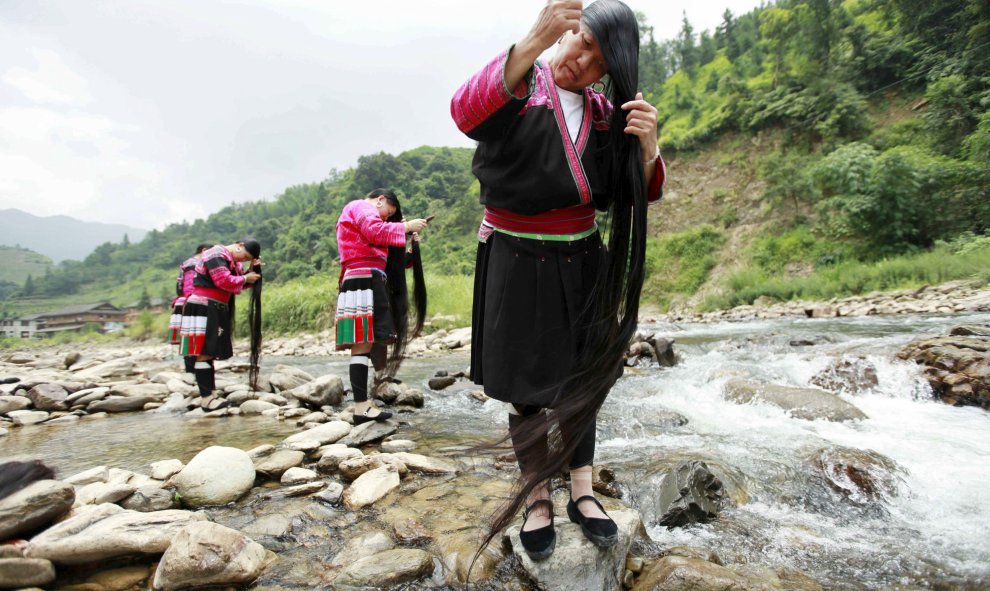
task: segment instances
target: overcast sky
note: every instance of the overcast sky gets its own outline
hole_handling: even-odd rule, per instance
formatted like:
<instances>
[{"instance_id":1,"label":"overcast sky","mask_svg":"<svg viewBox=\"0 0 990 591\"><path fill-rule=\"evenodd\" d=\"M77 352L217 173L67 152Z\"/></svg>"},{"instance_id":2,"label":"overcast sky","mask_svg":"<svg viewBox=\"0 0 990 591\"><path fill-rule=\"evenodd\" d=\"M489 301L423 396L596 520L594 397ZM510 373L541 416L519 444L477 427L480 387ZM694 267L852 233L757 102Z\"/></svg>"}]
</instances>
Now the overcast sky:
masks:
<instances>
[{"instance_id":1,"label":"overcast sky","mask_svg":"<svg viewBox=\"0 0 990 591\"><path fill-rule=\"evenodd\" d=\"M232 202L271 198L290 185L322 180L330 170L354 167L359 156L383 151L395 154L422 145L471 146L449 120L449 99L455 89L479 66L527 32L544 2L540 0L429 0L418 2L391 0L155 0L0 0L0 209L14 207L39 215L65 214L84 220L126 224L148 229L205 216ZM726 7L738 16L760 4L759 0L627 0L632 9L645 13L658 41L676 36L684 12L697 32L717 26Z\"/></svg>"}]
</instances>

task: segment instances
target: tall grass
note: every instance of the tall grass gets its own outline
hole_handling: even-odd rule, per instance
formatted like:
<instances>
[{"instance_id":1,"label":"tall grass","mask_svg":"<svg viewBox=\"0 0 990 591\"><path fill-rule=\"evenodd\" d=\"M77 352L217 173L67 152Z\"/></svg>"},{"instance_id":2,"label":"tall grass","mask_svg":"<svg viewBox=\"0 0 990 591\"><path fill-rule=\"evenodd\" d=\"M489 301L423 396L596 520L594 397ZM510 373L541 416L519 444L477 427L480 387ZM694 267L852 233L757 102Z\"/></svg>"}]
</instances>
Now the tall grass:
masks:
<instances>
[{"instance_id":1,"label":"tall grass","mask_svg":"<svg viewBox=\"0 0 990 591\"><path fill-rule=\"evenodd\" d=\"M759 297L765 296L777 301L804 300L821 300L863 294L870 292L911 288L957 280L990 281L990 245L974 248L956 250L949 245L940 245L931 251L870 262L849 261L818 269L812 275L796 278L774 277L758 269L749 269L735 274L727 280L725 294L706 297L701 307L703 311L731 308L738 305L751 304Z\"/></svg>"},{"instance_id":2,"label":"tall grass","mask_svg":"<svg viewBox=\"0 0 990 591\"><path fill-rule=\"evenodd\" d=\"M314 276L281 283L265 284L263 288L263 329L266 334L292 334L300 332L316 332L333 329L337 295L337 278L328 276ZM428 293L428 304L427 331L469 325L471 316L473 280L471 276L452 276L427 274L425 279ZM247 337L247 294L238 297L236 330L240 337Z\"/></svg>"},{"instance_id":3,"label":"tall grass","mask_svg":"<svg viewBox=\"0 0 990 591\"><path fill-rule=\"evenodd\" d=\"M658 304L664 312L668 309L673 296L677 294L692 295L706 281L710 272L717 264L716 255L725 240L723 233L710 225L702 225L682 232L668 235L658 239L648 238L647 243L643 297L646 302Z\"/></svg>"}]
</instances>

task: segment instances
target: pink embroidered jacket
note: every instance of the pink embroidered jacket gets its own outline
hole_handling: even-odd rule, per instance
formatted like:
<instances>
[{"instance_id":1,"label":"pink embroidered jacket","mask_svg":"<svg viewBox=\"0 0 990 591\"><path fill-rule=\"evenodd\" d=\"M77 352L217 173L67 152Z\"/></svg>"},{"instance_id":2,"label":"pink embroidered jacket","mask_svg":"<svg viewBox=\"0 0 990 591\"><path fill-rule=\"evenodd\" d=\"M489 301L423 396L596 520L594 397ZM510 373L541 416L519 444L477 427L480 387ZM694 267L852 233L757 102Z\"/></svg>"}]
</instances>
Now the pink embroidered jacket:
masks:
<instances>
[{"instance_id":1,"label":"pink embroidered jacket","mask_svg":"<svg viewBox=\"0 0 990 591\"><path fill-rule=\"evenodd\" d=\"M577 140L573 142L568 132L550 69L538 60L523 80L513 89L506 88L504 74L509 51L505 50L494 58L457 90L451 101L451 115L460 130L479 143L474 156L472 168L480 183L480 200L485 206L528 216L535 216L561 208L584 207L605 210L613 197L607 193L607 181L611 172L611 150L607 149L609 120L613 108L604 95L589 88L584 91L584 114ZM666 175L665 163L658 157L655 175L648 180L648 201L660 200Z\"/></svg>"},{"instance_id":2,"label":"pink embroidered jacket","mask_svg":"<svg viewBox=\"0 0 990 591\"><path fill-rule=\"evenodd\" d=\"M360 199L348 203L343 209L336 225L337 240L342 270L341 277L349 270L361 268L378 269L384 271L388 254L388 247L401 247L406 245L405 226L400 222L387 222L381 219L377 208L368 200Z\"/></svg>"},{"instance_id":3,"label":"pink embroidered jacket","mask_svg":"<svg viewBox=\"0 0 990 591\"><path fill-rule=\"evenodd\" d=\"M190 257L181 263L179 267L179 272L176 282L176 290L177 296L172 303L173 307L183 305L188 297L192 292L195 273L195 266L198 260L194 257Z\"/></svg>"},{"instance_id":4,"label":"pink embroidered jacket","mask_svg":"<svg viewBox=\"0 0 990 591\"><path fill-rule=\"evenodd\" d=\"M216 245L202 253L200 260L196 263L192 294L188 297L188 301L200 301L204 298L213 299L227 304L231 295L241 293L245 285L245 279L241 265L235 261L229 250L224 245Z\"/></svg>"}]
</instances>

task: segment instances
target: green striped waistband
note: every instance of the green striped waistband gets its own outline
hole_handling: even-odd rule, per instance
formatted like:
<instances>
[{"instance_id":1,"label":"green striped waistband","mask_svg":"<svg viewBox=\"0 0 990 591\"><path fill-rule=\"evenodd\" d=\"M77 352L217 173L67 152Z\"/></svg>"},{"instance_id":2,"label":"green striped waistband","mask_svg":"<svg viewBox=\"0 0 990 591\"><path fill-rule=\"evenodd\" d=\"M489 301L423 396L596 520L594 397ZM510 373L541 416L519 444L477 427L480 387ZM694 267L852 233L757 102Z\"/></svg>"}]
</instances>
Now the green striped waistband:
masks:
<instances>
[{"instance_id":1,"label":"green striped waistband","mask_svg":"<svg viewBox=\"0 0 990 591\"><path fill-rule=\"evenodd\" d=\"M493 226L494 230L501 233L520 238L545 241L556 241L569 242L579 240L590 236L598 230L597 223L590 228L577 234L542 234L519 232L512 231L499 228Z\"/></svg>"}]
</instances>

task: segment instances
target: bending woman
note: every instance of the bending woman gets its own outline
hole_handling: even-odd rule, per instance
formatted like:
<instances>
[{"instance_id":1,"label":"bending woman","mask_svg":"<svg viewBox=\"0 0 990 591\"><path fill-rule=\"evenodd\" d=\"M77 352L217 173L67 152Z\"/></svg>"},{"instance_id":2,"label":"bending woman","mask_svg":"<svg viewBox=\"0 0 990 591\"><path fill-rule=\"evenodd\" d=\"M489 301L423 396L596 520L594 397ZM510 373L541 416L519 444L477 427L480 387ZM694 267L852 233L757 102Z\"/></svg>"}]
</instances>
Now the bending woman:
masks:
<instances>
[{"instance_id":1,"label":"bending woman","mask_svg":"<svg viewBox=\"0 0 990 591\"><path fill-rule=\"evenodd\" d=\"M170 344L177 345L181 344L180 333L183 308L188 297L192 292L196 264L200 259L202 252L212 246L209 242L198 245L193 256L188 258L180 264L179 271L176 281L176 297L172 302L172 312L169 325L169 338ZM184 356L185 372L194 373L195 356Z\"/></svg>"},{"instance_id":2,"label":"bending woman","mask_svg":"<svg viewBox=\"0 0 990 591\"><path fill-rule=\"evenodd\" d=\"M507 505L494 516L488 540L505 527L525 500L526 507L519 540L534 561L551 556L556 540L548 479L565 467L570 468L571 494L566 513L595 545L608 546L617 542L617 527L591 493L597 412L622 371L622 355L634 330L643 278L647 202L659 200L665 171L657 149L656 110L637 93L639 37L635 14L619 0L598 0L582 10L581 0L548 1L529 33L482 68L457 91L451 103L452 116L461 131L479 143L472 162L485 212L480 231L475 277L471 363L472 378L489 396L508 403L509 433L521 471L520 486ZM553 450L548 443L549 417L559 424L560 444ZM608 246L602 245L595 211L606 211ZM536 58L556 43L556 52L546 64ZM607 76L603 90L593 89Z\"/></svg>"},{"instance_id":3,"label":"bending woman","mask_svg":"<svg viewBox=\"0 0 990 591\"><path fill-rule=\"evenodd\" d=\"M425 313L426 295L418 244L418 233L428 225L424 218L404 222L398 199L393 190L375 189L362 198L348 203L341 212L336 228L341 271L335 320L337 350L351 349L349 376L355 403L353 418L355 425L370 421L386 421L393 413L377 409L368 397L368 366L372 363L376 370L383 370L383 379L393 378L401 360L406 343L420 333ZM408 331L408 299L404 272L407 266L406 237L410 235L411 259L408 263L414 267L414 289L417 322L412 332ZM394 344L392 355L386 361L386 350L388 344Z\"/></svg>"},{"instance_id":4,"label":"bending woman","mask_svg":"<svg viewBox=\"0 0 990 591\"><path fill-rule=\"evenodd\" d=\"M187 299L183 310L180 352L183 356L195 356L194 373L201 397L201 407L210 411L226 407L229 401L216 395L214 360L232 358L233 296L255 283L260 277L259 273L252 271L242 274L242 263L250 262L252 270L260 261L261 245L256 241L248 238L233 244L214 246L204 251L196 265L192 292Z\"/></svg>"}]
</instances>

